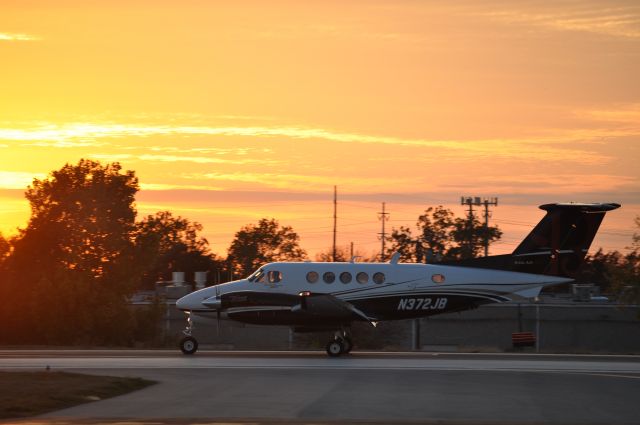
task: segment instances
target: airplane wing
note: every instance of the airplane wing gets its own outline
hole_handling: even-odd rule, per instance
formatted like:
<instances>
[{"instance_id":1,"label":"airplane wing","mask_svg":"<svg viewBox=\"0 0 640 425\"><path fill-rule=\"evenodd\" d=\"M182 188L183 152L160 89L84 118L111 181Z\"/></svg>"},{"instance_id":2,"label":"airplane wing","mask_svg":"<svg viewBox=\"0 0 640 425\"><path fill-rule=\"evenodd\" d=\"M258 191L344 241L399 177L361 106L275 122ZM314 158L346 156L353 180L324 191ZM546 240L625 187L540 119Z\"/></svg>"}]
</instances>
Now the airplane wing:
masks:
<instances>
[{"instance_id":1,"label":"airplane wing","mask_svg":"<svg viewBox=\"0 0 640 425\"><path fill-rule=\"evenodd\" d=\"M321 318L342 319L359 319L367 321L376 327L377 323L377 319L367 315L352 304L346 301L340 299L330 294L306 292L300 292L300 303L292 307L292 312L300 312Z\"/></svg>"}]
</instances>

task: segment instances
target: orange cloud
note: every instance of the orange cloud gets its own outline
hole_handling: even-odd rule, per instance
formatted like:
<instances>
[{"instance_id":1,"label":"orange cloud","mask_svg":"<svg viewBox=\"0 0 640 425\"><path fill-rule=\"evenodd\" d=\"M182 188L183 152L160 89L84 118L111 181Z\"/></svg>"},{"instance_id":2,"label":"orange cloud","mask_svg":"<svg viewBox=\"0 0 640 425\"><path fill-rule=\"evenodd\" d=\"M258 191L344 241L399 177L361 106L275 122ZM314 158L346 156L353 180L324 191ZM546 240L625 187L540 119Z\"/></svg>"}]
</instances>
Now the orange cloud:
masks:
<instances>
[{"instance_id":1,"label":"orange cloud","mask_svg":"<svg viewBox=\"0 0 640 425\"><path fill-rule=\"evenodd\" d=\"M527 160L533 156L549 161L568 161L586 164L601 163L608 160L607 156L568 146L576 141L583 141L589 137L601 137L601 134L593 135L582 133L576 136L570 132L559 132L554 136L504 139L464 140L442 140L414 139L334 131L325 129L291 126L248 126L244 127L146 125L85 123L70 123L62 125L42 125L31 128L0 128L0 140L29 142L30 146L68 148L73 147L100 146L105 143L97 140L109 138L167 136L175 135L192 136L219 136L265 138L283 138L313 140L321 140L340 143L382 145L401 147L430 148L432 152L443 157L458 160L474 160L480 157ZM156 156L147 158L161 161L182 160L217 163L222 161L197 157L189 157ZM150 149L173 149L173 148L152 148Z\"/></svg>"},{"instance_id":2,"label":"orange cloud","mask_svg":"<svg viewBox=\"0 0 640 425\"><path fill-rule=\"evenodd\" d=\"M640 18L637 7L627 7L623 6L611 7L605 7L600 3L577 3L577 7L558 8L548 7L542 11L538 10L515 9L510 5L508 10L502 10L480 14L498 21L517 25L527 24L538 27L561 31L575 31L635 39L640 38L640 30L638 26ZM551 3L552 6L560 4Z\"/></svg>"}]
</instances>

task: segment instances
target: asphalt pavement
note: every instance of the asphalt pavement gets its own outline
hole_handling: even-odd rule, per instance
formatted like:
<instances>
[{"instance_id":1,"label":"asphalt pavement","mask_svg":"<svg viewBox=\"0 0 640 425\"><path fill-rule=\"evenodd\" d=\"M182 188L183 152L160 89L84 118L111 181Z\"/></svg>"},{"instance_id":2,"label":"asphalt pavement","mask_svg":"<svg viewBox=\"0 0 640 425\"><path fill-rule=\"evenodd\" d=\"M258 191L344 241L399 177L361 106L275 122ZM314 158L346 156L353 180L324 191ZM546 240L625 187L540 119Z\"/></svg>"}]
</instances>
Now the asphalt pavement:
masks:
<instances>
[{"instance_id":1,"label":"asphalt pavement","mask_svg":"<svg viewBox=\"0 0 640 425\"><path fill-rule=\"evenodd\" d=\"M0 351L0 370L50 369L119 376L133 376L156 380L158 384L130 394L57 411L32 419L30 423L120 423L124 421L146 423L217 423L221 421L247 423L421 423L462 424L640 424L640 358L633 356L574 356L511 354L357 353L339 358L330 358L319 352L200 352L190 357L170 351L49 351Z\"/></svg>"}]
</instances>

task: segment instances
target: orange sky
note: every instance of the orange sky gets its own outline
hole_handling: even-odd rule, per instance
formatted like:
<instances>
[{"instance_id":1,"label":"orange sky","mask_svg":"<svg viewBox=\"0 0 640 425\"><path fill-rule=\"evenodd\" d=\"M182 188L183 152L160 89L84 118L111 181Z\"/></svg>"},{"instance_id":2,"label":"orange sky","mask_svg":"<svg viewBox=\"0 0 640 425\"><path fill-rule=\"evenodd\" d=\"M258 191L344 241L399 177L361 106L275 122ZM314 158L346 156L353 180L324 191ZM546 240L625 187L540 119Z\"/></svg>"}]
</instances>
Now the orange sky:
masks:
<instances>
[{"instance_id":1,"label":"orange sky","mask_svg":"<svg viewBox=\"0 0 640 425\"><path fill-rule=\"evenodd\" d=\"M303 247L313 253L331 245L332 185L340 188L339 244L354 243L364 254L378 248L376 213L384 201L391 214L390 226L410 225L427 206L445 204L461 215L460 195L500 197L493 219L506 233L492 253L509 252L541 215L538 204L559 201L620 202L624 208L608 215L594 246L621 250L630 244L634 217L640 213L640 5L635 1L582 2L420 1L232 1L25 1L2 1L0 13L0 229L6 236L27 223L28 207L22 193L30 181L81 157L118 162L138 173L143 189L137 200L140 214L165 209L203 223L214 252L224 254L239 226L272 216L301 233Z\"/></svg>"}]
</instances>

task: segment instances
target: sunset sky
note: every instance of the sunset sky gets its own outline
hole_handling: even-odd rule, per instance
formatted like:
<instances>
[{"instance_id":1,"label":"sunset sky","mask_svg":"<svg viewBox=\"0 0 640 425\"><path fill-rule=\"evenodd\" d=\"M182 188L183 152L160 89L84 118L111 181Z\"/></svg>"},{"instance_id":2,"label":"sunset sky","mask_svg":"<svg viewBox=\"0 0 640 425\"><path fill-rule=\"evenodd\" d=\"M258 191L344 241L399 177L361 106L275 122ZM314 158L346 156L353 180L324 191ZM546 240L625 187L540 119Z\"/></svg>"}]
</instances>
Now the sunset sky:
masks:
<instances>
[{"instance_id":1,"label":"sunset sky","mask_svg":"<svg viewBox=\"0 0 640 425\"><path fill-rule=\"evenodd\" d=\"M510 252L543 214L536 206L551 202L619 202L624 207L607 215L593 248L627 250L635 229L633 220L640 212L640 2L636 1L299 1L89 1L1 0L0 5L0 231L7 237L26 225L29 211L23 192L32 180L82 158L119 162L139 175L142 189L137 198L139 216L166 209L202 224L213 251L224 256L236 230L267 216L294 227L311 256L331 246L333 185L339 186L338 245L354 244L365 255L379 249L377 213L385 201L391 218L387 228L413 224L424 208L443 204L461 216L460 195L499 197L491 222L504 230L504 239L490 250L494 254Z\"/></svg>"}]
</instances>

